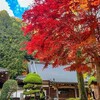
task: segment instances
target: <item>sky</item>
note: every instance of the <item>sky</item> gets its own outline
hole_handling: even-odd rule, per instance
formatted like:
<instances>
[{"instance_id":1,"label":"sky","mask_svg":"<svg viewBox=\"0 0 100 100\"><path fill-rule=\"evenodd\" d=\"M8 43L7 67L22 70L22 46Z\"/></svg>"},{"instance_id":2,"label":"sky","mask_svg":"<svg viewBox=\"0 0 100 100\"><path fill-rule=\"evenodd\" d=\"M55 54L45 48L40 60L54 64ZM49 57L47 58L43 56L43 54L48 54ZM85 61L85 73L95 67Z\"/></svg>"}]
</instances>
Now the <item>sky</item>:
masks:
<instances>
[{"instance_id":1,"label":"sky","mask_svg":"<svg viewBox=\"0 0 100 100\"><path fill-rule=\"evenodd\" d=\"M0 0L0 12L2 10L6 10L9 14L10 16L14 16L20 18L22 18L22 14L25 13L23 12L29 8L29 4L30 5L35 1L33 0Z\"/></svg>"}]
</instances>

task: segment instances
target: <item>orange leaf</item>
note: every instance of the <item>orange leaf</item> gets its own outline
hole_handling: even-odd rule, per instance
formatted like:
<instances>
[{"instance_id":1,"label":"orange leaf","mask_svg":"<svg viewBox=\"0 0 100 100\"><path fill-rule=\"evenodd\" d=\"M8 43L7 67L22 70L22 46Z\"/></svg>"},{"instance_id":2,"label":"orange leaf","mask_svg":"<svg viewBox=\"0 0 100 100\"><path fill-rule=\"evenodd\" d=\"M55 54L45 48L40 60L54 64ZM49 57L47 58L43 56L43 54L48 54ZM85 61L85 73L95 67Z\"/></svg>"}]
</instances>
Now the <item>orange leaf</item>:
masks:
<instances>
[{"instance_id":1,"label":"orange leaf","mask_svg":"<svg viewBox=\"0 0 100 100\"><path fill-rule=\"evenodd\" d=\"M95 6L100 5L100 0L95 0L95 1L90 4L93 5Z\"/></svg>"}]
</instances>

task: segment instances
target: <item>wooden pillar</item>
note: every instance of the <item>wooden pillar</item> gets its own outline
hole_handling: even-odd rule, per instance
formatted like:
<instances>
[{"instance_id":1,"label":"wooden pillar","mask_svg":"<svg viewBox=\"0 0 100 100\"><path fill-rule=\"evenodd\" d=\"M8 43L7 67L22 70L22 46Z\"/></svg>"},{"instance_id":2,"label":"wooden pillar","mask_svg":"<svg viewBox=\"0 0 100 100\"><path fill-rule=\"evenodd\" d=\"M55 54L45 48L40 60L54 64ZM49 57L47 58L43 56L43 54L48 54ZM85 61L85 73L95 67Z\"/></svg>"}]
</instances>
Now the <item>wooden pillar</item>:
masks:
<instances>
[{"instance_id":1,"label":"wooden pillar","mask_svg":"<svg viewBox=\"0 0 100 100\"><path fill-rule=\"evenodd\" d=\"M76 87L74 88L75 92L75 98L79 97L78 96L77 92L77 88Z\"/></svg>"},{"instance_id":2,"label":"wooden pillar","mask_svg":"<svg viewBox=\"0 0 100 100\"><path fill-rule=\"evenodd\" d=\"M57 100L59 100L58 88L56 88L56 92Z\"/></svg>"},{"instance_id":3,"label":"wooden pillar","mask_svg":"<svg viewBox=\"0 0 100 100\"><path fill-rule=\"evenodd\" d=\"M49 100L51 96L50 93L51 95L50 91L51 93L50 88L50 80L48 85L49 87Z\"/></svg>"}]
</instances>

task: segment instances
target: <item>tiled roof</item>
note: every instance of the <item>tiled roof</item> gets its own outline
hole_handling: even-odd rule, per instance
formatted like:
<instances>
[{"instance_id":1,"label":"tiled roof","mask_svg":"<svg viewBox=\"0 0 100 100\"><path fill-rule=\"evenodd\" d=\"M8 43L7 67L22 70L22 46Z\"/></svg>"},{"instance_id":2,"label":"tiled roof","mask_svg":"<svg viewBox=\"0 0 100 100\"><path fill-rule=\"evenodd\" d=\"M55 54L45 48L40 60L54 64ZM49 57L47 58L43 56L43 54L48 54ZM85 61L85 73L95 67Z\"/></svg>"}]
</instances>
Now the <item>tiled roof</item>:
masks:
<instances>
[{"instance_id":1,"label":"tiled roof","mask_svg":"<svg viewBox=\"0 0 100 100\"><path fill-rule=\"evenodd\" d=\"M66 71L64 70L64 66L61 66L56 68L52 68L52 65L48 65L48 67L44 69L43 70L44 64L42 63L36 63L32 62L34 63L29 63L28 66L29 72L36 72L41 76L43 80L47 80L52 81L66 83L77 83L77 76L75 71L71 72L70 71ZM15 79L23 80L25 77L26 76L19 76Z\"/></svg>"},{"instance_id":2,"label":"tiled roof","mask_svg":"<svg viewBox=\"0 0 100 100\"><path fill-rule=\"evenodd\" d=\"M71 72L70 71L66 71L64 70L64 66L60 66L56 68L52 68L52 65L48 65L48 68L44 69L43 70L44 64L40 63L37 63L33 64L35 63L31 64L31 66L29 63L29 71L31 72L35 72L35 71L41 76L43 80L48 80L58 82L71 82L76 83L77 81L77 76L75 71Z\"/></svg>"}]
</instances>

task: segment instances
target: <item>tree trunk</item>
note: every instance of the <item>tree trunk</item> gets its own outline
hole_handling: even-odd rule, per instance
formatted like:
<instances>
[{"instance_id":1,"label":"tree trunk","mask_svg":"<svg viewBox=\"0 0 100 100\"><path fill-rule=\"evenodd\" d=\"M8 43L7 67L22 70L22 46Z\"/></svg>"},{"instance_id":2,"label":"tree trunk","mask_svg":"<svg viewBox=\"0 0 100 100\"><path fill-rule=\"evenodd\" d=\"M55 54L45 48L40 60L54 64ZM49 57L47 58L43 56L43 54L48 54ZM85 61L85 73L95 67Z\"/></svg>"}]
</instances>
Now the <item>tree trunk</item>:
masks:
<instances>
[{"instance_id":1,"label":"tree trunk","mask_svg":"<svg viewBox=\"0 0 100 100\"><path fill-rule=\"evenodd\" d=\"M97 71L96 75L97 79L98 91L98 95L97 100L100 100L100 61L97 65L96 63L96 73Z\"/></svg>"},{"instance_id":2,"label":"tree trunk","mask_svg":"<svg viewBox=\"0 0 100 100\"><path fill-rule=\"evenodd\" d=\"M84 84L83 74L81 73L79 73L77 72L78 85L79 89L79 94L80 100L88 100L87 97L86 90Z\"/></svg>"}]
</instances>

